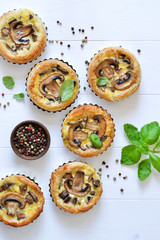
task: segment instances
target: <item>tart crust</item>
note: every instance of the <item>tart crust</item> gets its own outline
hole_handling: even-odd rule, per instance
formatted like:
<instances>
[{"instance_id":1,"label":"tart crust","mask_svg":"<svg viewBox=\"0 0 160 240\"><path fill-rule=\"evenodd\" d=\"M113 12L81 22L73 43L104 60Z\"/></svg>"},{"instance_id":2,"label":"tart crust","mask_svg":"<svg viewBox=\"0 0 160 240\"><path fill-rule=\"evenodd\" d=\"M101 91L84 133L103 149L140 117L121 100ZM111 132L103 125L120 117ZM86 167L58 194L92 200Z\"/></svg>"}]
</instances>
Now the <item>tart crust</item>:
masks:
<instances>
[{"instance_id":1,"label":"tart crust","mask_svg":"<svg viewBox=\"0 0 160 240\"><path fill-rule=\"evenodd\" d=\"M4 14L0 17L0 55L5 59L11 62L20 64L29 62L35 59L43 52L46 45L47 39L47 37L46 30L42 21L39 17L30 10L26 9L21 9L23 10L16 10L10 11ZM34 30L33 32L21 39L25 40L29 40L29 44L25 45L21 44L20 45L16 45L16 44L9 33L5 37L2 33L3 29L5 28L9 29L11 24L8 23L13 20L14 19L15 19L22 22L23 26L26 26L31 23ZM35 38L33 41L33 38L32 33L33 33Z\"/></svg>"},{"instance_id":2,"label":"tart crust","mask_svg":"<svg viewBox=\"0 0 160 240\"><path fill-rule=\"evenodd\" d=\"M57 169L53 172L52 173L50 183L50 190L51 196L56 205L61 209L68 212L77 214L86 212L90 209L97 203L101 196L102 192L102 184L100 180L100 176L92 166L82 162L74 161L75 162L70 162L65 164ZM65 189L64 184L65 181L67 181L67 177L64 177L65 174L72 174L73 179L77 173L84 173L84 184L89 184L90 186L90 190L86 195L82 197L75 195L73 195L69 193L70 198L72 198L66 203L64 202L66 198L62 199L59 195ZM95 187L93 184L93 180L97 180L99 184ZM77 198L76 204L73 204L73 199ZM88 182L89 177L93 174L93 178L89 181ZM89 203L88 201L88 196L90 199ZM95 193L92 196L91 193Z\"/></svg>"},{"instance_id":3,"label":"tart crust","mask_svg":"<svg viewBox=\"0 0 160 240\"><path fill-rule=\"evenodd\" d=\"M44 200L45 202L44 197L42 192L39 186L32 180L28 177L23 176L16 174L18 175L13 175L5 177L5 178L0 181L0 190L3 185L8 183L8 182L13 184L7 188L5 189L7 190L0 191L0 202L1 206L0 211L0 220L7 225L10 225L14 227L19 227L27 225L35 220L40 214L43 210ZM15 216L12 216L7 214L7 210L5 206L2 206L2 198L5 198L3 197L11 194L15 194L14 195L20 196L20 198L24 198L25 207L22 209L18 208L16 211ZM33 204L29 205L31 204L26 203L26 198L25 198L28 193L28 191L32 191L36 196L38 200L37 202L33 201ZM17 216L16 215L19 210L23 210L24 215L25 213L25 218L18 220ZM22 185L27 185L27 188L26 193L22 194L19 187Z\"/></svg>"},{"instance_id":4,"label":"tart crust","mask_svg":"<svg viewBox=\"0 0 160 240\"><path fill-rule=\"evenodd\" d=\"M78 77L75 71L68 63L61 61L63 60L53 59L49 59L38 63L31 71L28 76L27 81L27 91L30 98L37 106L44 110L50 111L54 111L53 112L62 110L71 105L75 100L78 94L79 90L79 82ZM74 85L73 94L71 98L64 102L60 101L60 98L53 101L50 101L45 95L44 96L40 90L40 86L41 82L49 77L53 74L56 74L64 78L64 81L68 79L72 79L74 81ZM59 79L57 82L59 86L59 88L61 87L62 83ZM59 70L59 67L62 68L62 71ZM42 72L47 72L45 73L41 75ZM64 70L68 72L64 73L66 72L63 73ZM58 68L57 70L57 66L59 66Z\"/></svg>"},{"instance_id":5,"label":"tart crust","mask_svg":"<svg viewBox=\"0 0 160 240\"><path fill-rule=\"evenodd\" d=\"M108 47L110 48L105 48L97 53L91 60L89 66L88 65L87 76L88 82L90 86L95 93L102 98L103 98L108 101L114 102L127 97L134 93L136 91L137 91L140 85L141 77L141 71L140 66L137 60L134 55L127 50L123 48L119 47ZM97 75L96 70L99 64L99 67L101 62L107 59L111 59L111 63L115 59L118 63L119 61L118 68L119 69L114 70L113 78L112 76L107 74L107 75L112 78L109 79L110 83L107 83L107 86L101 87L97 86L97 81L98 77L102 77L106 76L106 74L102 74L98 76ZM128 88L123 89L123 86L121 90L115 88L115 81L121 78L122 82L124 78L124 74L128 72L129 72L133 74L134 75L132 83L128 86ZM119 81L119 87L117 84L118 88L119 88L120 84L120 82ZM112 63L109 64L113 67Z\"/></svg>"},{"instance_id":6,"label":"tart crust","mask_svg":"<svg viewBox=\"0 0 160 240\"><path fill-rule=\"evenodd\" d=\"M100 107L96 105L88 104L89 105L85 104L77 107L72 110L66 117L63 123L62 128L62 135L63 141L66 147L72 151L80 156L85 157L90 157L95 156L105 151L111 144L115 135L115 132L113 120L108 112L101 107ZM85 126L86 122L93 122L93 118L96 116L103 117L105 122L106 122L106 126L104 130L104 133L101 140L102 144L102 145L101 149L93 147L89 138L90 134L94 133L96 132L85 127L84 126L81 130L88 133L87 139L83 140L82 139L81 146L73 146L69 141L69 130L74 124L82 122L82 125Z\"/></svg>"}]
</instances>

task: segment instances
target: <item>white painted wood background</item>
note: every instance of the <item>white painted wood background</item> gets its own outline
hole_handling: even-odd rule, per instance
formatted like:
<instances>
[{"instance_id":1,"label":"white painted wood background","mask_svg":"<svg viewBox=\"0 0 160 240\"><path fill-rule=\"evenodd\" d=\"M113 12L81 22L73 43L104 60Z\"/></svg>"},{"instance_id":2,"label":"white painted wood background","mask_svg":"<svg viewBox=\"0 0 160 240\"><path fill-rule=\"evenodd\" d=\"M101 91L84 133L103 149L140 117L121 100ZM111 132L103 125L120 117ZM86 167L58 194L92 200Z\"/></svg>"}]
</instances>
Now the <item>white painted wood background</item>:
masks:
<instances>
[{"instance_id":1,"label":"white painted wood background","mask_svg":"<svg viewBox=\"0 0 160 240\"><path fill-rule=\"evenodd\" d=\"M160 19L159 14L160 4L158 0L76 0L47 0L43 1L35 0L4 0L0 0L0 15L9 10L23 8L30 8L42 18L48 28L48 40L63 40L63 47L58 43L48 44L46 50L39 59L26 65L13 65L0 58L0 100L2 105L10 100L10 106L5 109L0 108L0 178L13 173L21 173L34 177L42 188L46 200L43 213L30 225L20 228L13 228L0 223L0 240L16 240L21 239L25 240L32 239L39 240L44 239L49 240L53 239L64 240L81 239L93 240L97 239L106 240L159 240L160 230L159 223L160 201L160 175L153 170L151 176L144 182L140 182L137 177L137 166L127 167L115 163L116 158L120 159L121 148L129 143L122 128L124 123L131 123L140 128L144 124L155 120L159 121L160 85L159 73L160 63ZM24 101L17 101L12 98L13 93L25 92L25 79L31 67L36 63L46 58L62 58L60 52L64 52L63 59L73 65L79 76L81 87L79 97L71 107L60 113L47 113L37 109L26 96ZM86 81L86 69L85 60L89 60L99 49L110 46L118 46L120 45L131 51L139 60L142 70L142 82L138 92L126 99L115 103L109 103L94 95L89 88ZM89 159L81 158L66 149L63 144L60 133L62 120L71 108L79 104L91 102L103 106L114 118L116 129L116 136L113 144L103 155ZM98 169L102 166L103 195L98 204L90 211L81 215L72 215L59 210L54 204L49 196L48 185L51 172L61 164L76 159L86 161ZM24 161L15 155L10 146L10 134L15 125L23 120L35 119L46 125L51 135L51 146L47 154L42 158L36 161ZM11 75L15 80L15 86L13 90L7 90L2 83L2 76ZM83 49L80 48L81 40L88 35L88 42ZM127 180L118 177L118 172L128 176ZM101 165L103 159L109 165L108 169ZM86 29L84 34L77 32L80 27ZM70 27L75 27L75 36L71 32ZM62 27L56 24L57 19L62 22ZM120 188L124 188L124 193L120 194ZM90 26L95 26L95 30L91 31ZM137 49L141 49L141 54L137 54ZM68 44L72 45L70 49L66 48ZM5 97L1 96L1 92L5 92ZM117 181L113 182L113 177L117 177ZM109 180L106 175L110 174ZM87 87L85 92L83 86Z\"/></svg>"}]
</instances>

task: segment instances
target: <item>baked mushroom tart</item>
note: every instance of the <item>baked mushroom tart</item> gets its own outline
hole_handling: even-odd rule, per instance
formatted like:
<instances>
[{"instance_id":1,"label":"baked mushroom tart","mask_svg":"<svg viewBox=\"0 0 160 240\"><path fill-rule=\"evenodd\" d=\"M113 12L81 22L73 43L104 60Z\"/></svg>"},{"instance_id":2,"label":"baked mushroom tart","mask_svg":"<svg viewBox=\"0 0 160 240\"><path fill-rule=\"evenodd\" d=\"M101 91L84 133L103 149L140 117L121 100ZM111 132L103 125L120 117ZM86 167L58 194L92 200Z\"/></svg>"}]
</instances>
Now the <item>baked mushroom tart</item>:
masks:
<instances>
[{"instance_id":1,"label":"baked mushroom tart","mask_svg":"<svg viewBox=\"0 0 160 240\"><path fill-rule=\"evenodd\" d=\"M0 55L5 59L14 63L26 63L31 61L37 58L43 51L46 45L47 37L46 30L43 23L39 17L34 13L26 8L21 10L16 10L10 11L4 14L0 18Z\"/></svg>"},{"instance_id":2,"label":"baked mushroom tart","mask_svg":"<svg viewBox=\"0 0 160 240\"><path fill-rule=\"evenodd\" d=\"M102 193L102 185L99 174L96 171L92 166L85 163L75 161L67 163L60 167L52 173L50 183L50 190L51 196L56 205L60 208L68 212L77 214L86 212L94 206L100 198Z\"/></svg>"},{"instance_id":3,"label":"baked mushroom tart","mask_svg":"<svg viewBox=\"0 0 160 240\"><path fill-rule=\"evenodd\" d=\"M72 110L66 117L63 123L62 128L62 135L63 141L66 147L72 151L80 156L85 157L90 157L95 156L101 153L107 149L111 144L113 140L115 133L113 120L108 112L101 107L95 105L89 104L85 104L77 107Z\"/></svg>"},{"instance_id":4,"label":"baked mushroom tart","mask_svg":"<svg viewBox=\"0 0 160 240\"><path fill-rule=\"evenodd\" d=\"M140 66L137 60L134 55L127 50L120 47L110 47L104 49L100 51L92 58L87 71L87 76L88 82L93 91L99 96L104 99L108 101L114 102L129 96L135 92L139 87L141 79L141 73Z\"/></svg>"},{"instance_id":5,"label":"baked mushroom tart","mask_svg":"<svg viewBox=\"0 0 160 240\"><path fill-rule=\"evenodd\" d=\"M20 227L26 225L27 225L36 219L43 210L44 200L43 193L42 193L40 188L34 181L27 177L20 175L10 175L12 176L8 176L0 181L0 220L7 225L10 225L16 227Z\"/></svg>"},{"instance_id":6,"label":"baked mushroom tart","mask_svg":"<svg viewBox=\"0 0 160 240\"><path fill-rule=\"evenodd\" d=\"M67 63L57 59L49 59L38 63L31 71L28 76L26 86L27 84L27 91L29 96L33 103L39 107L44 110L56 112L54 111L60 111L71 105L75 100L78 94L79 90L79 82L78 77L74 69Z\"/></svg>"}]
</instances>

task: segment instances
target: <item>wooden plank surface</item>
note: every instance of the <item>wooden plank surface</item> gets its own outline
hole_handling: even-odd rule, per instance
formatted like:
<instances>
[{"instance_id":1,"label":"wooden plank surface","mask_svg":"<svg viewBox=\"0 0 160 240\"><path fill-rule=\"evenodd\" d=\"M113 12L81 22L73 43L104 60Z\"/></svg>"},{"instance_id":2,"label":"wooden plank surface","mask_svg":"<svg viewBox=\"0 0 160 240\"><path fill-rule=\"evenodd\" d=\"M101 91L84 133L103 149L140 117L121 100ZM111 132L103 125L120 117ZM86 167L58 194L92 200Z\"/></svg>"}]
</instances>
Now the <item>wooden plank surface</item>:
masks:
<instances>
[{"instance_id":1,"label":"wooden plank surface","mask_svg":"<svg viewBox=\"0 0 160 240\"><path fill-rule=\"evenodd\" d=\"M129 143L122 128L124 123L131 123L140 128L144 124L155 120L159 121L160 83L159 77L160 55L160 21L159 12L160 4L158 0L120 0L66 0L53 1L49 0L42 1L34 0L23 1L17 0L1 1L0 15L11 9L28 8L37 13L45 23L48 28L48 40L54 40L53 44L48 44L46 50L37 60L25 65L14 65L0 58L0 79L7 74L15 79L15 86L13 90L7 90L0 81L0 102L2 106L0 110L0 178L13 173L22 173L34 177L42 188L46 200L44 210L38 219L28 226L18 229L0 224L0 240L16 240L21 239L25 240L32 239L39 240L44 239L49 240L53 239L66 240L77 239L100 240L159 240L160 230L159 225L160 195L159 187L160 175L153 170L151 176L144 182L140 182L137 177L137 166L127 167L115 162L121 155L121 148ZM79 76L81 88L78 98L71 107L59 113L47 113L38 109L31 103L26 95L24 101L18 102L12 98L13 94L25 91L25 80L30 69L41 60L56 57L68 62L75 68ZM86 79L86 67L85 60L89 61L98 50L111 46L122 46L132 52L137 58L141 65L142 73L142 80L140 88L135 94L124 100L114 103L110 103L96 96L88 86ZM76 216L59 210L52 201L49 195L48 186L51 172L60 165L71 160L79 160L86 161L97 169L102 168L103 195L98 204L91 210L84 214ZM85 103L91 103L101 105L111 114L114 119L116 130L116 136L110 148L100 156L89 159L84 159L67 150L64 145L61 138L61 124L65 116L73 107ZM44 157L36 161L24 161L15 155L10 146L10 134L15 125L24 120L32 119L42 122L49 130L51 134L51 147ZM86 35L89 39L82 50L81 41ZM84 34L77 32L80 27L86 29ZM3 105L9 101L11 105L4 109ZM106 161L109 167L102 166L102 161ZM62 21L62 26L57 25L56 20ZM73 36L70 27L76 28ZM56 40L63 41L63 45L57 44ZM120 188L124 188L124 193L120 193ZM141 53L137 54L137 49L141 49ZM1 96L1 92L5 92L5 97ZM127 180L123 180L123 176L128 176ZM66 48L69 43L71 45L70 49ZM116 183L112 180L116 176ZM60 56L63 51L64 57ZM92 25L95 29L91 30ZM117 175L121 172L122 176ZM108 173L110 177L106 178Z\"/></svg>"}]
</instances>

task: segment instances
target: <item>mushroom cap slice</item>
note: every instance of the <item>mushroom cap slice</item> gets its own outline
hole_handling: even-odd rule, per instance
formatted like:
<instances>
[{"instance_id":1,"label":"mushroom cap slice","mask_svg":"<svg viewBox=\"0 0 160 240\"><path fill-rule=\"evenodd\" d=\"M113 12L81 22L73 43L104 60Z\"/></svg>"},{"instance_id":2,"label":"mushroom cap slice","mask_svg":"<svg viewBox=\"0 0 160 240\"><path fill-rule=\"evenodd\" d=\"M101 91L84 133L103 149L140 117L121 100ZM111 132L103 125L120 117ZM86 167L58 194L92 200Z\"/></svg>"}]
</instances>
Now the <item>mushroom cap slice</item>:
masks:
<instances>
[{"instance_id":1,"label":"mushroom cap slice","mask_svg":"<svg viewBox=\"0 0 160 240\"><path fill-rule=\"evenodd\" d=\"M110 79L114 76L114 70L117 70L119 65L119 63L113 59L111 58L107 58L109 59L105 59L99 63L95 70L95 75L96 73L97 78L102 77L106 77Z\"/></svg>"},{"instance_id":2,"label":"mushroom cap slice","mask_svg":"<svg viewBox=\"0 0 160 240\"><path fill-rule=\"evenodd\" d=\"M88 121L85 125L85 128L95 131L99 131L98 132L97 134L99 138L103 137L105 135L106 129L106 121L104 117L103 116L103 115L98 114L94 116L93 119L95 121L89 122Z\"/></svg>"},{"instance_id":3,"label":"mushroom cap slice","mask_svg":"<svg viewBox=\"0 0 160 240\"><path fill-rule=\"evenodd\" d=\"M10 215L14 216L15 215L15 211L16 211L18 207L22 209L24 208L26 204L25 199L24 197L17 193L11 192L7 192L9 193L4 194L1 199L0 202L3 207L7 208L7 214Z\"/></svg>"},{"instance_id":4,"label":"mushroom cap slice","mask_svg":"<svg viewBox=\"0 0 160 240\"><path fill-rule=\"evenodd\" d=\"M64 80L64 75L58 72L55 72L48 75L42 79L39 85L39 89L40 91L46 98L51 99L54 101L57 101L55 100L60 99L60 87L58 83L57 84L56 80L60 80L62 83ZM50 93L47 92L49 91Z\"/></svg>"},{"instance_id":5,"label":"mushroom cap slice","mask_svg":"<svg viewBox=\"0 0 160 240\"><path fill-rule=\"evenodd\" d=\"M64 188L65 186L66 191L73 195L82 197L88 194L88 193L91 189L90 183L89 185L87 182L85 188L83 188L84 180L84 172L82 171L77 171L73 179L71 178L66 179L64 183ZM70 184L72 181L72 185Z\"/></svg>"},{"instance_id":6,"label":"mushroom cap slice","mask_svg":"<svg viewBox=\"0 0 160 240\"><path fill-rule=\"evenodd\" d=\"M124 90L130 87L136 80L136 74L134 72L128 71L130 72L127 72L120 77L122 78L113 81L112 83L113 87L117 90Z\"/></svg>"},{"instance_id":7,"label":"mushroom cap slice","mask_svg":"<svg viewBox=\"0 0 160 240\"><path fill-rule=\"evenodd\" d=\"M69 128L68 135L68 140L70 144L71 145L75 147L78 147L81 143L81 141L86 140L88 136L88 133L81 130L83 128L83 125L80 123L76 123L74 124ZM80 130L78 130L79 128Z\"/></svg>"},{"instance_id":8,"label":"mushroom cap slice","mask_svg":"<svg viewBox=\"0 0 160 240\"><path fill-rule=\"evenodd\" d=\"M11 38L17 46L18 45L27 45L29 43L29 39L22 39L25 37L33 33L34 31L32 24L23 25L22 21L13 21L9 26L9 34Z\"/></svg>"}]
</instances>

